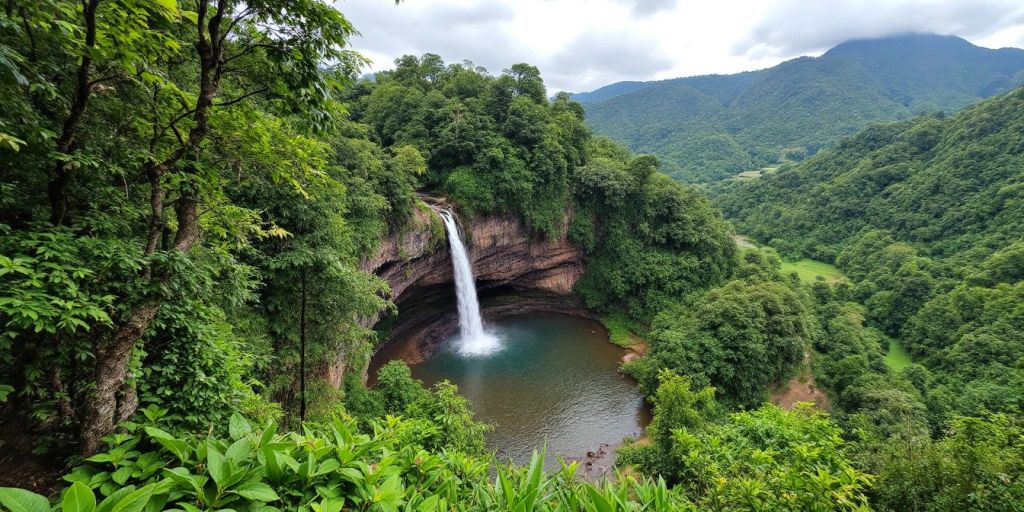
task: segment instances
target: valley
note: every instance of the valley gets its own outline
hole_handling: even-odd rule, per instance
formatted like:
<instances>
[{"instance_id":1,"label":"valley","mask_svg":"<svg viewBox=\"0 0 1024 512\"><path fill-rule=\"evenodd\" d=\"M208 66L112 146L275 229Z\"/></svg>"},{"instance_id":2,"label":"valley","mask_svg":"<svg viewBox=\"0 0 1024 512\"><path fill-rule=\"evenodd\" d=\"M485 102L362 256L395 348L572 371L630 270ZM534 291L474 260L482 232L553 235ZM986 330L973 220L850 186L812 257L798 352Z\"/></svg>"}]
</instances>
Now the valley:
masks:
<instances>
[{"instance_id":1,"label":"valley","mask_svg":"<svg viewBox=\"0 0 1024 512\"><path fill-rule=\"evenodd\" d=\"M0 10L0 509L21 512L672 511L1019 511L1024 500L1024 49L988 48L1024 27L1010 4L903 10L839 3L779 17L801 5L770 2L724 21L690 4L670 2L385 2L388 12L365 2L196 0L9 0ZM928 24L943 17L979 19L968 41ZM652 80L697 68L745 71ZM610 83L585 94L566 93L568 85Z\"/></svg>"},{"instance_id":2,"label":"valley","mask_svg":"<svg viewBox=\"0 0 1024 512\"><path fill-rule=\"evenodd\" d=\"M655 154L662 160L666 173L688 184L714 182L767 166L802 160L873 124L941 112L951 114L977 101L1024 84L1024 50L1014 48L992 49L978 47L958 37L914 34L846 42L828 50L819 57L800 57L771 68L730 75L695 76L652 82L614 84L592 92L572 95L586 107L588 123L596 132L608 136L638 152Z\"/></svg>"}]
</instances>

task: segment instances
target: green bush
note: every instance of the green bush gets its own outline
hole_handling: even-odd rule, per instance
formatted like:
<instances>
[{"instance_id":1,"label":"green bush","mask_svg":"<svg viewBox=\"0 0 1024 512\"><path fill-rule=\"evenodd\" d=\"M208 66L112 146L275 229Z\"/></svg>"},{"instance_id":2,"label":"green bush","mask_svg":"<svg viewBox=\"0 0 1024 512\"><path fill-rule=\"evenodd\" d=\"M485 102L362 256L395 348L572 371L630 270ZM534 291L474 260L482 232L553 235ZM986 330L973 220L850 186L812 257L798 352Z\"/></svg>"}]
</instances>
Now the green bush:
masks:
<instances>
[{"instance_id":1,"label":"green bush","mask_svg":"<svg viewBox=\"0 0 1024 512\"><path fill-rule=\"evenodd\" d=\"M535 453L529 467L492 466L487 459L477 458L454 451L433 452L422 449L422 432L415 423L391 417L373 424L373 435L355 433L350 422L340 419L321 425L306 425L302 432L278 434L273 424L257 430L237 414L230 419L228 437L175 436L155 426L129 425L129 433L108 436L108 451L91 457L64 478L70 484L52 506L47 498L21 489L0 488L0 505L15 512L109 512L177 510L188 512L211 510L261 511L304 510L323 512L358 510L443 512L451 510L594 511L661 511L697 510L680 494L669 490L663 480L627 477L595 486L575 479L576 462L551 475L543 472L543 453ZM493 481L488 474L492 467L497 475ZM150 409L153 420L160 415Z\"/></svg>"}]
</instances>

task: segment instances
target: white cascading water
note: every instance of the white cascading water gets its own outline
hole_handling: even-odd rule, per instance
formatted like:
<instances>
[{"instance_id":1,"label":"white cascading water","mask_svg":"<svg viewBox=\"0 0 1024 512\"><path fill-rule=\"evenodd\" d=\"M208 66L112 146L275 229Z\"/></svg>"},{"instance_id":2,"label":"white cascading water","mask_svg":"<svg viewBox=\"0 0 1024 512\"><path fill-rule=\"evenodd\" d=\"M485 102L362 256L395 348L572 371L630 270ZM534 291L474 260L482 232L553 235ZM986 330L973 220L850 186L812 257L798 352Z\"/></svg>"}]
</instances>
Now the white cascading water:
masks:
<instances>
[{"instance_id":1,"label":"white cascading water","mask_svg":"<svg viewBox=\"0 0 1024 512\"><path fill-rule=\"evenodd\" d=\"M439 210L446 229L451 250L454 277L455 281L460 332L460 344L459 353L466 355L485 355L495 351L501 347L496 336L485 331L481 315L475 287L475 281L470 261L465 246L461 240L453 214L447 210Z\"/></svg>"}]
</instances>

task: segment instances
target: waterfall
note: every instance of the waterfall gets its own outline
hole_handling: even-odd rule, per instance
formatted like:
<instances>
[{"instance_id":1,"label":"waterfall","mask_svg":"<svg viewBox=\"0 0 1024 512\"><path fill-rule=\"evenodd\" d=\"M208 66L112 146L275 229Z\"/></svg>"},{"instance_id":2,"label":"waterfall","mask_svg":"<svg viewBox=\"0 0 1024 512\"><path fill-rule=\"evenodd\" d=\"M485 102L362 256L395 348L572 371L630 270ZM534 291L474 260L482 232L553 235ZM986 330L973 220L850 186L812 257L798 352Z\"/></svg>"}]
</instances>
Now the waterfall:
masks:
<instances>
[{"instance_id":1,"label":"waterfall","mask_svg":"<svg viewBox=\"0 0 1024 512\"><path fill-rule=\"evenodd\" d=\"M500 348L497 337L485 331L476 292L472 267L465 246L462 242L454 216L449 210L438 210L445 225L451 250L453 270L456 290L458 315L460 332L460 353L467 355L484 355L492 352Z\"/></svg>"}]
</instances>

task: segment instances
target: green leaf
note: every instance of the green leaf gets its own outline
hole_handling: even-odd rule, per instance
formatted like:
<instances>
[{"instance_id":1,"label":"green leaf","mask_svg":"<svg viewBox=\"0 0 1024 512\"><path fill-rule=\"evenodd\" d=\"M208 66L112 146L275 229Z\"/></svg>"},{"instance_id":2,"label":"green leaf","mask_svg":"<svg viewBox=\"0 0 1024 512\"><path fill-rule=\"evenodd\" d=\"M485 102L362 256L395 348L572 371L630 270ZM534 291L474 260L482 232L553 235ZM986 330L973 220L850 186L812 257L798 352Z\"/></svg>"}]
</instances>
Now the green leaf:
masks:
<instances>
[{"instance_id":1,"label":"green leaf","mask_svg":"<svg viewBox=\"0 0 1024 512\"><path fill-rule=\"evenodd\" d=\"M163 439L175 439L174 436L158 428L154 427L145 427L145 432L153 438L158 440Z\"/></svg>"},{"instance_id":2,"label":"green leaf","mask_svg":"<svg viewBox=\"0 0 1024 512\"><path fill-rule=\"evenodd\" d=\"M597 489L590 485L585 485L590 495L592 501L595 506L597 512L613 512L612 507L608 500L601 495Z\"/></svg>"},{"instance_id":3,"label":"green leaf","mask_svg":"<svg viewBox=\"0 0 1024 512\"><path fill-rule=\"evenodd\" d=\"M251 432L252 429L249 423L242 416L235 412L230 418L229 425L229 433L232 438L237 440Z\"/></svg>"},{"instance_id":4,"label":"green leaf","mask_svg":"<svg viewBox=\"0 0 1024 512\"><path fill-rule=\"evenodd\" d=\"M178 13L178 6L176 0L155 0L155 3L166 13L172 13L176 16Z\"/></svg>"},{"instance_id":5,"label":"green leaf","mask_svg":"<svg viewBox=\"0 0 1024 512\"><path fill-rule=\"evenodd\" d=\"M132 471L131 467L126 466L119 469L112 473L111 477L117 484L122 485L126 482L131 475Z\"/></svg>"},{"instance_id":6,"label":"green leaf","mask_svg":"<svg viewBox=\"0 0 1024 512\"><path fill-rule=\"evenodd\" d=\"M0 489L0 503L12 512L49 512L51 508L49 502L46 497L40 495L23 489L4 487Z\"/></svg>"},{"instance_id":7,"label":"green leaf","mask_svg":"<svg viewBox=\"0 0 1024 512\"><path fill-rule=\"evenodd\" d=\"M274 490L267 484L260 482L247 482L233 491L245 498L250 500L268 502L280 499Z\"/></svg>"},{"instance_id":8,"label":"green leaf","mask_svg":"<svg viewBox=\"0 0 1024 512\"><path fill-rule=\"evenodd\" d=\"M92 490L87 486L80 482L76 482L66 490L61 503L62 512L93 512L96 507L96 500Z\"/></svg>"},{"instance_id":9,"label":"green leaf","mask_svg":"<svg viewBox=\"0 0 1024 512\"><path fill-rule=\"evenodd\" d=\"M194 11L184 10L179 11L180 16L184 18L188 21L192 23L197 23L198 19L198 13Z\"/></svg>"},{"instance_id":10,"label":"green leaf","mask_svg":"<svg viewBox=\"0 0 1024 512\"><path fill-rule=\"evenodd\" d=\"M116 502L110 510L110 512L141 512L152 495L154 489L153 485L148 485L128 494Z\"/></svg>"},{"instance_id":11,"label":"green leaf","mask_svg":"<svg viewBox=\"0 0 1024 512\"><path fill-rule=\"evenodd\" d=\"M263 453L265 461L265 467L268 478L275 483L279 483L279 482L283 475L283 471L277 458L276 454L270 446L265 446L263 449Z\"/></svg>"},{"instance_id":12,"label":"green leaf","mask_svg":"<svg viewBox=\"0 0 1024 512\"><path fill-rule=\"evenodd\" d=\"M230 469L227 461L223 455L214 447L212 443L208 443L207 452L207 464L210 475L221 490L230 475Z\"/></svg>"},{"instance_id":13,"label":"green leaf","mask_svg":"<svg viewBox=\"0 0 1024 512\"><path fill-rule=\"evenodd\" d=\"M422 501L416 508L417 512L429 512L434 511L438 509L439 497L438 495L431 495Z\"/></svg>"},{"instance_id":14,"label":"green leaf","mask_svg":"<svg viewBox=\"0 0 1024 512\"><path fill-rule=\"evenodd\" d=\"M227 459L238 462L244 460L252 454L252 443L247 439L240 439L234 443L226 450L225 455Z\"/></svg>"},{"instance_id":15,"label":"green leaf","mask_svg":"<svg viewBox=\"0 0 1024 512\"><path fill-rule=\"evenodd\" d=\"M162 446L173 453L181 462L185 462L189 454L189 449L187 443L160 429L153 427L145 427L145 432Z\"/></svg>"}]
</instances>

